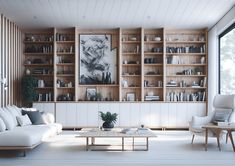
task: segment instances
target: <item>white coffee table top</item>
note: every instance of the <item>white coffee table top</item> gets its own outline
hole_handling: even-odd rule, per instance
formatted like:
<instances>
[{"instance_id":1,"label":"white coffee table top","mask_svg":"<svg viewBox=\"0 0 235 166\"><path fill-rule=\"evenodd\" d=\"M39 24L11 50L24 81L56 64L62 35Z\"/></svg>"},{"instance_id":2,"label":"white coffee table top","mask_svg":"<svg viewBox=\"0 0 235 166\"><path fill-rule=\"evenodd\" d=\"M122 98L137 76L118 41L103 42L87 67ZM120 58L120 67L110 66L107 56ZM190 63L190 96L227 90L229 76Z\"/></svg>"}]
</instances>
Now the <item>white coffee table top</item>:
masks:
<instances>
[{"instance_id":1,"label":"white coffee table top","mask_svg":"<svg viewBox=\"0 0 235 166\"><path fill-rule=\"evenodd\" d=\"M151 130L147 128L143 129L139 128L114 128L109 131L100 130L99 128L83 128L82 130L77 133L77 137L156 137L156 136Z\"/></svg>"}]
</instances>

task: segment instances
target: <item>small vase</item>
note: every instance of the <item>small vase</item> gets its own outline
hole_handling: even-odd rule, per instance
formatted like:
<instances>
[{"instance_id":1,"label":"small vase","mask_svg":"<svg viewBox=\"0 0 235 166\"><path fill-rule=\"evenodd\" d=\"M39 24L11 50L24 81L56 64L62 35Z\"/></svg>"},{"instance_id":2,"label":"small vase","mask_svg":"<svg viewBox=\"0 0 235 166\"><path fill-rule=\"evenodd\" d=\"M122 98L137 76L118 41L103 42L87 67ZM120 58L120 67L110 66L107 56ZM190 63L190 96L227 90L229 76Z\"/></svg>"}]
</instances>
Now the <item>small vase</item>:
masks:
<instances>
[{"instance_id":1,"label":"small vase","mask_svg":"<svg viewBox=\"0 0 235 166\"><path fill-rule=\"evenodd\" d=\"M107 131L111 130L114 126L115 125L111 122L112 123L104 122L102 126L105 131Z\"/></svg>"}]
</instances>

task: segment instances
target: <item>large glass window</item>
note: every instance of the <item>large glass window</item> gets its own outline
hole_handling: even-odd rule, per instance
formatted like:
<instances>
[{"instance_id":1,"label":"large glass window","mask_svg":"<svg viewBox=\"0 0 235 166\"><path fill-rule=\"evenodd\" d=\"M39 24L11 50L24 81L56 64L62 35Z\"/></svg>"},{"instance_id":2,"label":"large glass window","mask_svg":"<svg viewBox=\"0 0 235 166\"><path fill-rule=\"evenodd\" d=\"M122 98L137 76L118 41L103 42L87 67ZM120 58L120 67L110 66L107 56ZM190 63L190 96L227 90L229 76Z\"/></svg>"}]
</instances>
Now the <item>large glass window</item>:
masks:
<instances>
[{"instance_id":1,"label":"large glass window","mask_svg":"<svg viewBox=\"0 0 235 166\"><path fill-rule=\"evenodd\" d=\"M219 90L220 94L235 94L235 22L234 24L224 31L219 37L219 82Z\"/></svg>"}]
</instances>

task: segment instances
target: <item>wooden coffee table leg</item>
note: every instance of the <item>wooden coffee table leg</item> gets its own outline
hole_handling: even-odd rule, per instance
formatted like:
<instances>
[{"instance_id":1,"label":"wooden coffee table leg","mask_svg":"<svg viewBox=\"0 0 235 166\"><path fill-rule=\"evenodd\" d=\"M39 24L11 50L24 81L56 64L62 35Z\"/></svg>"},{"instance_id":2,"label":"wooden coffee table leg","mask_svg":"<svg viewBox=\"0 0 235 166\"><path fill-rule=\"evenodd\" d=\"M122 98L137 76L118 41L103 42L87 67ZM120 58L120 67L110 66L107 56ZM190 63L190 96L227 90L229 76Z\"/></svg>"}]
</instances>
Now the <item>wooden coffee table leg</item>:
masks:
<instances>
[{"instance_id":1,"label":"wooden coffee table leg","mask_svg":"<svg viewBox=\"0 0 235 166\"><path fill-rule=\"evenodd\" d=\"M124 151L124 137L122 137L122 151Z\"/></svg>"},{"instance_id":2,"label":"wooden coffee table leg","mask_svg":"<svg viewBox=\"0 0 235 166\"><path fill-rule=\"evenodd\" d=\"M208 128L206 128L205 135L205 151L207 151L207 147L208 139Z\"/></svg>"},{"instance_id":3,"label":"wooden coffee table leg","mask_svg":"<svg viewBox=\"0 0 235 166\"><path fill-rule=\"evenodd\" d=\"M91 144L94 145L95 143L95 137L92 137L91 140Z\"/></svg>"},{"instance_id":4,"label":"wooden coffee table leg","mask_svg":"<svg viewBox=\"0 0 235 166\"><path fill-rule=\"evenodd\" d=\"M146 151L148 151L149 147L149 140L148 139L150 138L146 137Z\"/></svg>"},{"instance_id":5,"label":"wooden coffee table leg","mask_svg":"<svg viewBox=\"0 0 235 166\"><path fill-rule=\"evenodd\" d=\"M219 138L220 140L220 136L221 130L220 129L216 129L215 133L216 131L217 142L219 150L221 151L220 142Z\"/></svg>"},{"instance_id":6,"label":"wooden coffee table leg","mask_svg":"<svg viewBox=\"0 0 235 166\"><path fill-rule=\"evenodd\" d=\"M134 145L135 147L134 142L134 136L132 139L132 150L134 150Z\"/></svg>"},{"instance_id":7,"label":"wooden coffee table leg","mask_svg":"<svg viewBox=\"0 0 235 166\"><path fill-rule=\"evenodd\" d=\"M233 139L232 132L231 130L228 130L228 133L233 147L233 151L235 152L235 148Z\"/></svg>"},{"instance_id":8,"label":"wooden coffee table leg","mask_svg":"<svg viewBox=\"0 0 235 166\"><path fill-rule=\"evenodd\" d=\"M88 151L89 141L89 137L86 137L86 151Z\"/></svg>"}]
</instances>

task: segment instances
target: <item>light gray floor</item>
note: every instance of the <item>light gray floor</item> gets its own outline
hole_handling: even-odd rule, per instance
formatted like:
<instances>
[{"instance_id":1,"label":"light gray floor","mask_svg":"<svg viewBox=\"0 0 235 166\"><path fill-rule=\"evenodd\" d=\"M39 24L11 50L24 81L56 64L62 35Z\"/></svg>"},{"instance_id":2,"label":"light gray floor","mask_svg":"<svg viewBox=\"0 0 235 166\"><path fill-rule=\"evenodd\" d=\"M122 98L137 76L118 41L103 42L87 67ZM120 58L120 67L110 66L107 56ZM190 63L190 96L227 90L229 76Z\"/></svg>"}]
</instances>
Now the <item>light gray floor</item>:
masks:
<instances>
[{"instance_id":1,"label":"light gray floor","mask_svg":"<svg viewBox=\"0 0 235 166\"><path fill-rule=\"evenodd\" d=\"M28 152L26 157L0 157L0 166L73 166L78 166L82 165L89 166L93 165L96 166L115 166L120 165L124 166L129 165L134 166L143 165L159 165L163 166L167 165L182 166L208 165L219 166L223 165L226 166L235 166L235 154L232 149L231 143L225 144L224 140L221 141L221 151L218 150L216 143L216 139L212 138L209 139L208 152L204 151L204 137L195 137L195 143L191 146L191 134L187 131L155 131L158 137L150 140L150 144L149 151L127 151L123 152L93 151L85 151L85 140L81 139L75 138L75 131L65 131L60 135L49 139L47 142L42 144L32 151ZM100 139L96 142L103 143L111 142L116 144L121 143L119 139ZM138 140L137 144L140 144L142 140ZM125 142L130 143L130 139Z\"/></svg>"}]
</instances>

